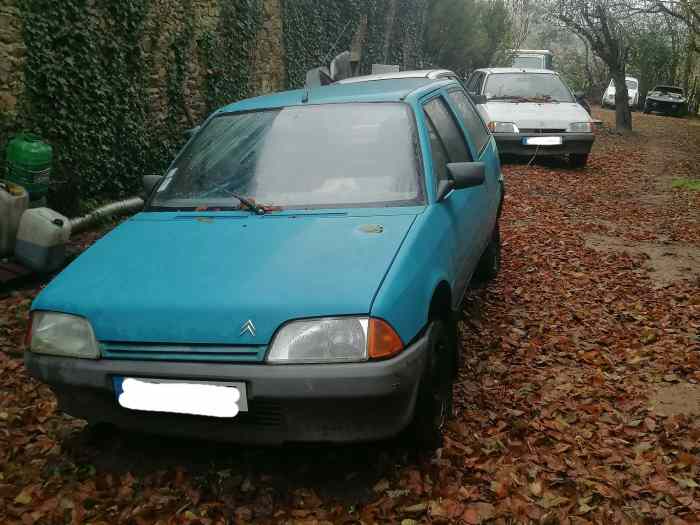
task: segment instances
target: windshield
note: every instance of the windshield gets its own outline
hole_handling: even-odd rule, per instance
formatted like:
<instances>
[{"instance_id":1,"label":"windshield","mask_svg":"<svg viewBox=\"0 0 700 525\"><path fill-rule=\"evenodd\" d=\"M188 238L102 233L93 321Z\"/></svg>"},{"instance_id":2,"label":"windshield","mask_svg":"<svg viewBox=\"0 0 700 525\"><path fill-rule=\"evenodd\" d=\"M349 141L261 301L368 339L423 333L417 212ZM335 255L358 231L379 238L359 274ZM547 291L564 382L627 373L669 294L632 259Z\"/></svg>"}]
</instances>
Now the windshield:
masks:
<instances>
[{"instance_id":1,"label":"windshield","mask_svg":"<svg viewBox=\"0 0 700 525\"><path fill-rule=\"evenodd\" d=\"M417 166L418 145L410 107L401 103L353 103L303 106L253 112L226 114L213 118L191 142L177 159L152 200L151 208L238 208L240 203L233 195L238 194L263 205L286 207L343 207L348 206L407 205L421 203L423 199Z\"/></svg>"},{"instance_id":2,"label":"windshield","mask_svg":"<svg viewBox=\"0 0 700 525\"><path fill-rule=\"evenodd\" d=\"M501 73L489 75L484 92L488 100L511 100L517 102L541 101L548 102L573 102L574 100L570 91L557 75L542 73Z\"/></svg>"},{"instance_id":3,"label":"windshield","mask_svg":"<svg viewBox=\"0 0 700 525\"><path fill-rule=\"evenodd\" d=\"M681 88L670 86L656 86L653 91L662 92L674 95L683 95L683 91Z\"/></svg>"},{"instance_id":4,"label":"windshield","mask_svg":"<svg viewBox=\"0 0 700 525\"><path fill-rule=\"evenodd\" d=\"M512 67L522 68L541 69L543 65L542 57L536 56L518 56L513 59Z\"/></svg>"}]
</instances>

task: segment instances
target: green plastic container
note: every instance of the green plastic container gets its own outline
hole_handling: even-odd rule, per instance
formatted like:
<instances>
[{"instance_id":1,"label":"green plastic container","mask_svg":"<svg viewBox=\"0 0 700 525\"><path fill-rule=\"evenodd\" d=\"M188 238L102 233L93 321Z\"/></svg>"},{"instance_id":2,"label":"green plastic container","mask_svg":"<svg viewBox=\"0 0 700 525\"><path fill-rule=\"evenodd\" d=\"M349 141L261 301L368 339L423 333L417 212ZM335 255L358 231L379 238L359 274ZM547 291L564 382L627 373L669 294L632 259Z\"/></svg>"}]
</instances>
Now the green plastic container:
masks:
<instances>
[{"instance_id":1,"label":"green plastic container","mask_svg":"<svg viewBox=\"0 0 700 525\"><path fill-rule=\"evenodd\" d=\"M19 133L9 143L6 150L7 172L7 179L25 188L29 194L30 200L34 201L45 197L48 191L53 155L52 147L44 142L36 135L29 133Z\"/></svg>"}]
</instances>

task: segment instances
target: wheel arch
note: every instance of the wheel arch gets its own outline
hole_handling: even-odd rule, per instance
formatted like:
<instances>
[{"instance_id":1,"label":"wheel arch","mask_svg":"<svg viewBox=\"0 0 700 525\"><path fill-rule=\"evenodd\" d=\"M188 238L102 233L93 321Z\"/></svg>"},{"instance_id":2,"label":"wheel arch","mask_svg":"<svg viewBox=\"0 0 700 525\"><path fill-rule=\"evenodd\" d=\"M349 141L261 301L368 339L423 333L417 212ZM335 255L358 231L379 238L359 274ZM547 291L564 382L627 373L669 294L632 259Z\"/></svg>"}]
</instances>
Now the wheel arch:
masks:
<instances>
[{"instance_id":1,"label":"wheel arch","mask_svg":"<svg viewBox=\"0 0 700 525\"><path fill-rule=\"evenodd\" d=\"M452 364L452 375L455 379L460 366L460 351L457 322L457 317L452 307L452 301L453 297L451 287L445 280L441 280L436 286L432 296L428 314L428 324L436 320L442 321L449 335L454 340L451 346L451 353L450 360Z\"/></svg>"}]
</instances>

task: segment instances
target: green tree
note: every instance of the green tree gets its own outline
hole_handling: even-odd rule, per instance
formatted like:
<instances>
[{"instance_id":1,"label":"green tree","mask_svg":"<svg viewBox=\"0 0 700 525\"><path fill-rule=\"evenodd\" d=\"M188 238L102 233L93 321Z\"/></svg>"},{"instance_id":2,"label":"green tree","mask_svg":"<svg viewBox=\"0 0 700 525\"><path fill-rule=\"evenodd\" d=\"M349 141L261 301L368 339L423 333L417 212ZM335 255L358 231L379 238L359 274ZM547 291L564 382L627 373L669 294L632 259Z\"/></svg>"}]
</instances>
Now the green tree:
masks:
<instances>
[{"instance_id":1,"label":"green tree","mask_svg":"<svg viewBox=\"0 0 700 525\"><path fill-rule=\"evenodd\" d=\"M429 6L425 37L425 54L429 63L434 66L447 68L463 75L476 68L491 65L498 52L510 44L510 27L511 21L509 11L503 0L435 0Z\"/></svg>"}]
</instances>

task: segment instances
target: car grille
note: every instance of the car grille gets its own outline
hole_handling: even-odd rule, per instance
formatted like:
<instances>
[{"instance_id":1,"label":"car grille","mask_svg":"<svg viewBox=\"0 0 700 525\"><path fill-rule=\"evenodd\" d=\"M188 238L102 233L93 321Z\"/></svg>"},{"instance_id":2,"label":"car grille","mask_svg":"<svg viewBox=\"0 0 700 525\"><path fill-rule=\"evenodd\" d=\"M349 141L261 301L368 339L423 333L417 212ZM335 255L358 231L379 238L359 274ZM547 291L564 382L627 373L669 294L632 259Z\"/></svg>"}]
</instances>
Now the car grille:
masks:
<instances>
[{"instance_id":1,"label":"car grille","mask_svg":"<svg viewBox=\"0 0 700 525\"><path fill-rule=\"evenodd\" d=\"M520 128L521 133L539 134L552 133L562 133L566 132L566 129L558 128Z\"/></svg>"},{"instance_id":2,"label":"car grille","mask_svg":"<svg viewBox=\"0 0 700 525\"><path fill-rule=\"evenodd\" d=\"M102 357L107 359L181 361L230 362L261 362L264 358L267 346L244 346L197 344L165 344L118 342L100 342L100 348Z\"/></svg>"}]
</instances>

